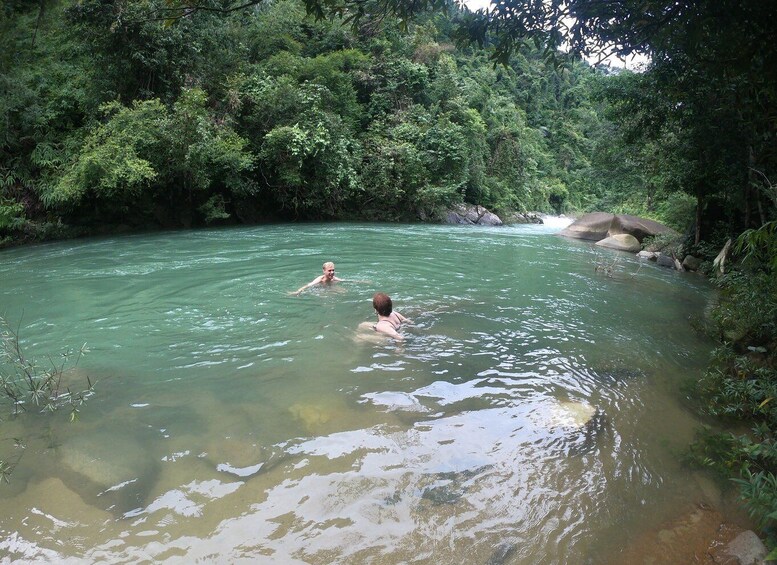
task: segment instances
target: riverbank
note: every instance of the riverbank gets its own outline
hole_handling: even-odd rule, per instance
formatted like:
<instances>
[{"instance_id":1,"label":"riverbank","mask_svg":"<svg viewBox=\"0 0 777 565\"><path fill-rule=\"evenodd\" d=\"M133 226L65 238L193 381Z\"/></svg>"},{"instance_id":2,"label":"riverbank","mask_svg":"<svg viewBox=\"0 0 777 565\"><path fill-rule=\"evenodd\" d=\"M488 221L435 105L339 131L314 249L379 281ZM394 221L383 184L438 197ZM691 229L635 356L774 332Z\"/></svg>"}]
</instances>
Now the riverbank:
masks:
<instances>
[{"instance_id":1,"label":"riverbank","mask_svg":"<svg viewBox=\"0 0 777 565\"><path fill-rule=\"evenodd\" d=\"M653 565L673 565L691 563L701 565L755 565L763 563L767 552L763 543L752 529L748 529L739 524L728 521L716 510L701 504L658 528L643 532L626 550L614 559L608 561L603 565L615 565L643 563Z\"/></svg>"}]
</instances>

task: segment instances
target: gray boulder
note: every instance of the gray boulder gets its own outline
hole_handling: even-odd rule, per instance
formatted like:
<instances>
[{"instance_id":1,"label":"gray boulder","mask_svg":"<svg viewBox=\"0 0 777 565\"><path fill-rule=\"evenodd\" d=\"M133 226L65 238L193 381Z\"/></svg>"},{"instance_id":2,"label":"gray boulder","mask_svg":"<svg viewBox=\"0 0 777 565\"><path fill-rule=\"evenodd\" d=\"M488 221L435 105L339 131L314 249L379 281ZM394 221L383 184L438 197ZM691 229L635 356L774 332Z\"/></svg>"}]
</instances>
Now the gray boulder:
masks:
<instances>
[{"instance_id":1,"label":"gray boulder","mask_svg":"<svg viewBox=\"0 0 777 565\"><path fill-rule=\"evenodd\" d=\"M467 204L458 204L449 210L445 215L445 223L452 224L480 225L493 226L501 226L503 223L500 218L482 206Z\"/></svg>"},{"instance_id":2,"label":"gray boulder","mask_svg":"<svg viewBox=\"0 0 777 565\"><path fill-rule=\"evenodd\" d=\"M640 251L641 246L639 241L633 236L629 234L617 234L605 238L597 242L596 245L608 248L635 253Z\"/></svg>"},{"instance_id":3,"label":"gray boulder","mask_svg":"<svg viewBox=\"0 0 777 565\"><path fill-rule=\"evenodd\" d=\"M692 271L697 271L700 267L702 263L702 259L691 255L686 255L682 262L682 265L685 270Z\"/></svg>"},{"instance_id":4,"label":"gray boulder","mask_svg":"<svg viewBox=\"0 0 777 565\"><path fill-rule=\"evenodd\" d=\"M115 430L111 432L77 436L64 443L58 448L63 479L71 488L82 494L87 501L99 495L106 507L110 507L119 514L142 505L145 498L156 479L159 469L159 464L142 444L140 439Z\"/></svg>"},{"instance_id":5,"label":"gray boulder","mask_svg":"<svg viewBox=\"0 0 777 565\"><path fill-rule=\"evenodd\" d=\"M637 255L640 259L644 260L657 261L657 259L660 254L659 252L643 250L637 253Z\"/></svg>"},{"instance_id":6,"label":"gray boulder","mask_svg":"<svg viewBox=\"0 0 777 565\"><path fill-rule=\"evenodd\" d=\"M726 546L724 554L734 562L740 565L757 565L763 563L768 551L760 539L753 531L748 530L740 534Z\"/></svg>"},{"instance_id":7,"label":"gray boulder","mask_svg":"<svg viewBox=\"0 0 777 565\"><path fill-rule=\"evenodd\" d=\"M670 268L675 268L675 259L670 256L663 254L659 254L657 258L657 265Z\"/></svg>"},{"instance_id":8,"label":"gray boulder","mask_svg":"<svg viewBox=\"0 0 777 565\"><path fill-rule=\"evenodd\" d=\"M614 235L629 234L636 238L640 243L647 237L665 233L676 234L672 229L655 221L628 215L595 212L584 215L559 233L564 236L573 238L598 241Z\"/></svg>"},{"instance_id":9,"label":"gray boulder","mask_svg":"<svg viewBox=\"0 0 777 565\"><path fill-rule=\"evenodd\" d=\"M597 241L601 240L607 237L614 218L613 214L598 212L587 214L576 220L565 229L560 231L559 235L573 238Z\"/></svg>"},{"instance_id":10,"label":"gray boulder","mask_svg":"<svg viewBox=\"0 0 777 565\"><path fill-rule=\"evenodd\" d=\"M652 237L661 234L679 235L674 230L658 222L651 220L629 215L616 215L613 224L613 231L620 230L620 233L627 233L632 235L641 242L647 237Z\"/></svg>"}]
</instances>

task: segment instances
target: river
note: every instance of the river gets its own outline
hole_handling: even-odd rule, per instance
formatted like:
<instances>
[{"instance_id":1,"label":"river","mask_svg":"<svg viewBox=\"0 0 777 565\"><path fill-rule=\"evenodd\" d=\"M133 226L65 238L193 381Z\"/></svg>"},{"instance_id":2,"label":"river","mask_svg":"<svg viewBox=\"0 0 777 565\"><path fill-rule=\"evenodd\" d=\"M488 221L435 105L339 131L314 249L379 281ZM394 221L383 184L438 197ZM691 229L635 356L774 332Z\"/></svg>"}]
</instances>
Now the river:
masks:
<instances>
[{"instance_id":1,"label":"river","mask_svg":"<svg viewBox=\"0 0 777 565\"><path fill-rule=\"evenodd\" d=\"M597 563L614 558L642 530L658 527L689 506L711 503L707 481L679 461L700 422L682 401L682 384L701 374L713 345L693 330L691 321L704 313L712 292L702 277L639 263L635 257L557 236L558 224L487 228L423 225L307 224L187 231L80 240L7 250L0 254L0 311L19 332L25 352L40 359L86 343L89 351L67 378L74 391L89 377L97 386L74 424L64 414L27 414L0 422L1 458L21 456L8 484L0 486L0 558L25 562L406 563ZM375 320L370 298L378 290L391 295L395 309L414 321L400 344L356 331L361 321ZM320 274L323 261L335 261L338 277L354 280L292 296L291 292ZM24 436L25 449L14 448L10 438ZM611 276L595 265L613 266Z\"/></svg>"}]
</instances>

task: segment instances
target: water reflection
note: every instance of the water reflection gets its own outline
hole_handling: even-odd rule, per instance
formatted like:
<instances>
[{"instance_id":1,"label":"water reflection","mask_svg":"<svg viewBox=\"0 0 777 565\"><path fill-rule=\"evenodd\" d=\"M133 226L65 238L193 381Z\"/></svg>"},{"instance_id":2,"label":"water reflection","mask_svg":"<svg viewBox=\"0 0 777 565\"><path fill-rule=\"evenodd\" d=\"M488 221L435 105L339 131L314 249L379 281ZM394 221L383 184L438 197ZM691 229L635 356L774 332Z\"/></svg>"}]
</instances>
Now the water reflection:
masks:
<instances>
[{"instance_id":1,"label":"water reflection","mask_svg":"<svg viewBox=\"0 0 777 565\"><path fill-rule=\"evenodd\" d=\"M12 320L24 310L26 344L40 352L88 341L92 351L80 368L100 383L77 426L27 415L3 424L2 433L28 435L28 447L8 488L0 491L0 550L10 557L38 561L250 561L288 563L581 563L597 552L617 552L634 532L667 519L677 507L708 497L677 462L676 452L687 443L697 422L678 400L678 382L704 365L709 345L686 326L689 314L703 309L708 292L702 282L643 266L638 277L615 281L594 273L587 249L535 227L477 230L438 226L379 226L339 225L259 228L142 236L15 250L0 258L4 303ZM371 297L375 290L389 291L397 308L416 322L403 344L354 340L359 322L372 318ZM347 285L290 296L328 258L349 278L374 281L374 285Z\"/></svg>"}]
</instances>

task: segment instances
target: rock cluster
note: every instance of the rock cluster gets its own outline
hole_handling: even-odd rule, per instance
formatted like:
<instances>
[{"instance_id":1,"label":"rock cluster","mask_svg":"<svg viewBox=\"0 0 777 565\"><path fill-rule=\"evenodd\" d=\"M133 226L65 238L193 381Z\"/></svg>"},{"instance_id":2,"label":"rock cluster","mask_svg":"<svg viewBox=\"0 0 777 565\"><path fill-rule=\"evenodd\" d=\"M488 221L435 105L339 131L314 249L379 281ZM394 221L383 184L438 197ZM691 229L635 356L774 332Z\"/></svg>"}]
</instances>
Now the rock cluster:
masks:
<instances>
[{"instance_id":1,"label":"rock cluster","mask_svg":"<svg viewBox=\"0 0 777 565\"><path fill-rule=\"evenodd\" d=\"M655 261L658 265L682 271L698 271L702 263L702 259L689 254L678 258L674 252L641 250L643 241L647 238L659 235L680 236L674 230L656 221L629 215L595 212L584 215L558 233L562 236L596 242L596 246L637 254L641 259ZM482 206L467 204L457 204L443 214L443 223L463 225L500 226L506 224L534 223L542 225L543 221L539 214L531 212L521 213L514 213L502 219Z\"/></svg>"},{"instance_id":2,"label":"rock cluster","mask_svg":"<svg viewBox=\"0 0 777 565\"><path fill-rule=\"evenodd\" d=\"M445 223L452 224L465 224L474 225L472 224L491 226L500 226L504 224L499 217L482 206L465 204L459 204L448 210L445 216Z\"/></svg>"},{"instance_id":3,"label":"rock cluster","mask_svg":"<svg viewBox=\"0 0 777 565\"><path fill-rule=\"evenodd\" d=\"M702 259L689 255L679 258L673 252L641 250L642 244L645 238L659 235L680 236L674 230L658 222L651 220L628 215L594 212L583 216L558 234L563 236L591 241L595 241L597 246L635 253L642 259L654 261L659 265L683 271L696 271L701 267Z\"/></svg>"}]
</instances>

